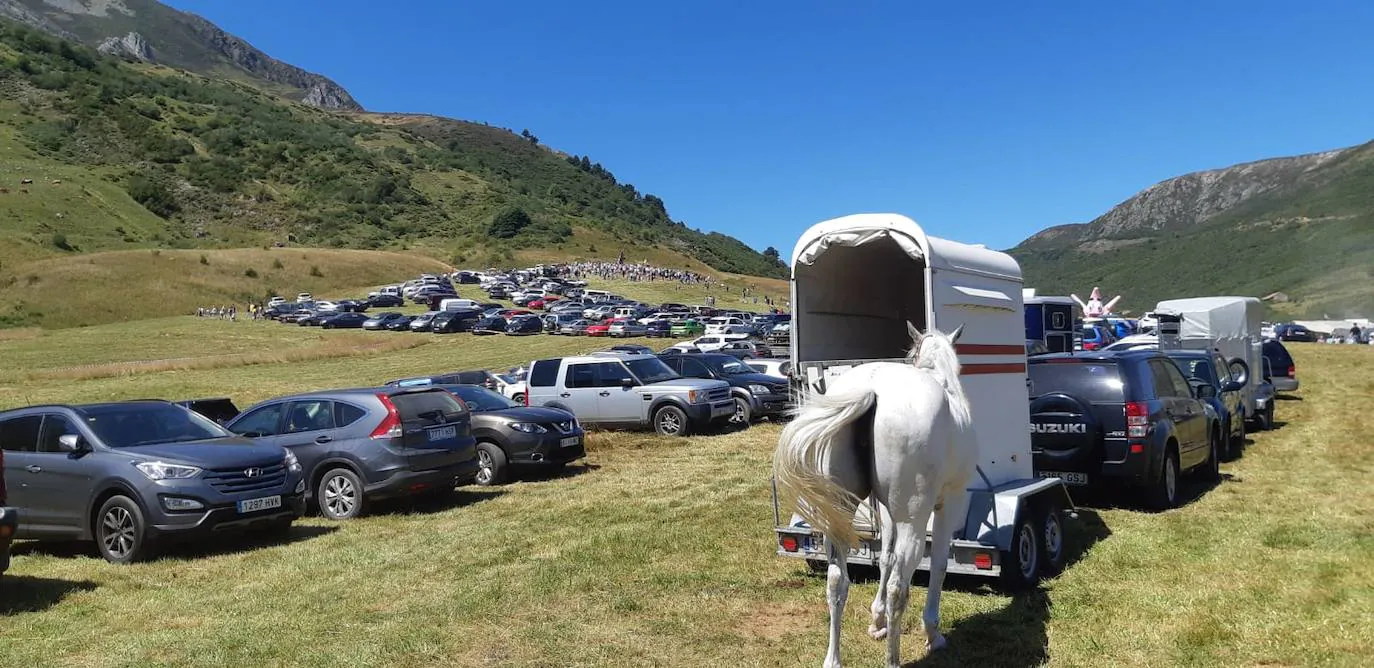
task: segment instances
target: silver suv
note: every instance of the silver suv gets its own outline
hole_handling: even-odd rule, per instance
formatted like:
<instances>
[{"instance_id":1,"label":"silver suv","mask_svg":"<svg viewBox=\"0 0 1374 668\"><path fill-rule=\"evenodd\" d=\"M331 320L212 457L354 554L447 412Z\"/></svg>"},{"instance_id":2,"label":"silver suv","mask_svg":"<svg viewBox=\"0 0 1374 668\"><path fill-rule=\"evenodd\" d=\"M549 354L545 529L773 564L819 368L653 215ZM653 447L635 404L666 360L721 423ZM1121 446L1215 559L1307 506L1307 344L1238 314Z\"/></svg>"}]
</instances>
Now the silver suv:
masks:
<instances>
[{"instance_id":1,"label":"silver suv","mask_svg":"<svg viewBox=\"0 0 1374 668\"><path fill-rule=\"evenodd\" d=\"M735 412L729 384L723 381L682 377L653 354L599 353L594 355L536 360L531 363L528 384L527 405L560 408L574 413L580 422L604 426L650 427L662 435L682 436L728 422Z\"/></svg>"}]
</instances>

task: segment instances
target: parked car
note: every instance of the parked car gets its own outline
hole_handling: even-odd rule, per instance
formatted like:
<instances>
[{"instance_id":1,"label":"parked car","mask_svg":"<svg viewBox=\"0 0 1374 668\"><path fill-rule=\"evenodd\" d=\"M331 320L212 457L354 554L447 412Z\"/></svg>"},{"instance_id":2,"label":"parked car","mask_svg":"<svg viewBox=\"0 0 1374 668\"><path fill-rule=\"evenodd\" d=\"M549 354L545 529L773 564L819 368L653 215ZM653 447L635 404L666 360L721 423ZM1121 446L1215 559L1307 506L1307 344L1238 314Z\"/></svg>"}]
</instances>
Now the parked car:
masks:
<instances>
[{"instance_id":1,"label":"parked car","mask_svg":"<svg viewBox=\"0 0 1374 668\"><path fill-rule=\"evenodd\" d=\"M380 294L369 296L367 303L373 307L379 308L404 306L405 302L404 298L396 294Z\"/></svg>"},{"instance_id":2,"label":"parked car","mask_svg":"<svg viewBox=\"0 0 1374 668\"><path fill-rule=\"evenodd\" d=\"M608 335L612 337L624 338L645 336L648 331L647 327L628 317L623 318L618 318L612 321L608 330Z\"/></svg>"},{"instance_id":3,"label":"parked car","mask_svg":"<svg viewBox=\"0 0 1374 668\"><path fill-rule=\"evenodd\" d=\"M482 318L473 325L472 332L476 335L491 335L504 333L509 323L503 318L497 315L493 315Z\"/></svg>"},{"instance_id":4,"label":"parked car","mask_svg":"<svg viewBox=\"0 0 1374 668\"><path fill-rule=\"evenodd\" d=\"M1318 338L1316 334L1303 325L1293 324L1280 324L1275 326L1275 334L1277 339L1282 342L1317 342Z\"/></svg>"},{"instance_id":5,"label":"parked car","mask_svg":"<svg viewBox=\"0 0 1374 668\"><path fill-rule=\"evenodd\" d=\"M1245 384L1231 376L1229 367L1219 351L1170 349L1162 351L1176 363L1192 385L1197 397L1209 403L1220 418L1219 451L1222 459L1232 459L1240 455L1244 447L1245 433L1245 406L1241 391Z\"/></svg>"},{"instance_id":6,"label":"parked car","mask_svg":"<svg viewBox=\"0 0 1374 668\"><path fill-rule=\"evenodd\" d=\"M1045 354L1028 359L1033 462L1037 477L1056 477L1071 485L1125 483L1142 489L1147 505L1160 510L1177 506L1179 475L1187 470L1215 480L1219 475L1219 418L1206 402L1196 397L1193 388L1175 362L1156 349Z\"/></svg>"},{"instance_id":7,"label":"parked car","mask_svg":"<svg viewBox=\"0 0 1374 668\"><path fill-rule=\"evenodd\" d=\"M320 325L321 329L355 329L362 328L369 318L364 314L356 312L343 312L321 320Z\"/></svg>"},{"instance_id":8,"label":"parked car","mask_svg":"<svg viewBox=\"0 0 1374 668\"><path fill-rule=\"evenodd\" d=\"M8 495L5 478L4 451L0 448L0 581L8 569L11 561L11 544L19 526L19 513L17 509L8 506Z\"/></svg>"},{"instance_id":9,"label":"parked car","mask_svg":"<svg viewBox=\"0 0 1374 668\"><path fill-rule=\"evenodd\" d=\"M739 341L743 341L747 339L747 335L743 334L725 334L721 335L705 335L697 338L689 343L705 352L715 352L720 350L730 343Z\"/></svg>"},{"instance_id":10,"label":"parked car","mask_svg":"<svg viewBox=\"0 0 1374 668\"><path fill-rule=\"evenodd\" d=\"M295 324L302 327L309 326L320 326L325 319L333 317L335 313L331 311L306 311L296 318Z\"/></svg>"},{"instance_id":11,"label":"parked car","mask_svg":"<svg viewBox=\"0 0 1374 668\"><path fill-rule=\"evenodd\" d=\"M646 330L644 336L651 338L666 338L671 336L671 321L665 320L654 320L644 325Z\"/></svg>"},{"instance_id":12,"label":"parked car","mask_svg":"<svg viewBox=\"0 0 1374 668\"><path fill-rule=\"evenodd\" d=\"M728 383L721 381L681 377L656 356L639 354L624 354L610 356L602 355L535 360L530 364L528 402L530 406L547 406L570 411L583 423L623 426L651 427L662 435L683 436L728 421L736 412Z\"/></svg>"},{"instance_id":13,"label":"parked car","mask_svg":"<svg viewBox=\"0 0 1374 668\"><path fill-rule=\"evenodd\" d=\"M487 388L475 385L437 385L458 396L472 412L473 434L477 441L478 467L476 483L485 487L505 482L513 468L536 466L562 466L585 456L585 433L574 415L564 410L541 407L527 407Z\"/></svg>"},{"instance_id":14,"label":"parked car","mask_svg":"<svg viewBox=\"0 0 1374 668\"><path fill-rule=\"evenodd\" d=\"M702 335L705 331L705 326L698 320L689 318L673 324L670 329L670 335L673 337L689 337Z\"/></svg>"},{"instance_id":15,"label":"parked car","mask_svg":"<svg viewBox=\"0 0 1374 668\"><path fill-rule=\"evenodd\" d=\"M790 358L770 358L762 359L757 358L744 361L746 365L758 372L777 377L790 378L792 366Z\"/></svg>"},{"instance_id":16,"label":"parked car","mask_svg":"<svg viewBox=\"0 0 1374 668\"><path fill-rule=\"evenodd\" d=\"M736 341L730 341L719 347L718 352L730 355L740 359L749 359L763 357L771 357L772 353L768 346L759 342L750 340L738 340Z\"/></svg>"},{"instance_id":17,"label":"parked car","mask_svg":"<svg viewBox=\"0 0 1374 668\"><path fill-rule=\"evenodd\" d=\"M690 354L677 353L658 356L674 371L685 377L721 380L731 385L731 394L735 404L735 413L729 420L733 423L747 425L754 419L783 414L792 408L789 381L783 377L766 375L755 370L731 355L716 353Z\"/></svg>"},{"instance_id":18,"label":"parked car","mask_svg":"<svg viewBox=\"0 0 1374 668\"><path fill-rule=\"evenodd\" d=\"M1085 325L1079 330L1081 334L1081 350L1090 351L1105 347L1117 341L1117 337L1110 327L1104 324L1099 323Z\"/></svg>"},{"instance_id":19,"label":"parked car","mask_svg":"<svg viewBox=\"0 0 1374 668\"><path fill-rule=\"evenodd\" d=\"M1265 374L1272 383L1276 392L1296 392L1300 386L1297 376L1295 363L1289 352L1279 340L1267 340L1262 345L1262 354L1265 367Z\"/></svg>"},{"instance_id":20,"label":"parked car","mask_svg":"<svg viewBox=\"0 0 1374 668\"><path fill-rule=\"evenodd\" d=\"M584 331L584 335L596 337L608 336L611 325L610 321L600 321L589 325Z\"/></svg>"},{"instance_id":21,"label":"parked car","mask_svg":"<svg viewBox=\"0 0 1374 668\"><path fill-rule=\"evenodd\" d=\"M557 332L562 335L573 336L581 336L586 334L586 329L596 323L580 318L571 322L562 324Z\"/></svg>"},{"instance_id":22,"label":"parked car","mask_svg":"<svg viewBox=\"0 0 1374 668\"><path fill-rule=\"evenodd\" d=\"M470 412L451 393L432 387L384 387L315 392L271 399L251 407L226 426L230 432L294 452L304 470L305 488L322 515L335 521L358 517L372 501L424 493L444 495L473 480L477 471L476 443L472 433Z\"/></svg>"},{"instance_id":23,"label":"parked car","mask_svg":"<svg viewBox=\"0 0 1374 668\"><path fill-rule=\"evenodd\" d=\"M522 315L509 320L505 332L508 335L526 335L539 334L543 332L543 321L539 316L533 315Z\"/></svg>"},{"instance_id":24,"label":"parked car","mask_svg":"<svg viewBox=\"0 0 1374 668\"><path fill-rule=\"evenodd\" d=\"M240 411L230 398L224 397L209 398L173 401L174 404L191 410L202 416L212 420L221 425L236 417Z\"/></svg>"},{"instance_id":25,"label":"parked car","mask_svg":"<svg viewBox=\"0 0 1374 668\"><path fill-rule=\"evenodd\" d=\"M392 311L390 312L383 312L375 314L366 320L362 325L362 329L375 331L388 329L388 327L392 322L408 317L401 313Z\"/></svg>"},{"instance_id":26,"label":"parked car","mask_svg":"<svg viewBox=\"0 0 1374 668\"><path fill-rule=\"evenodd\" d=\"M648 354L655 354L651 347L635 344L619 344L609 347L606 352L621 353Z\"/></svg>"},{"instance_id":27,"label":"parked car","mask_svg":"<svg viewBox=\"0 0 1374 668\"><path fill-rule=\"evenodd\" d=\"M455 385L478 385L497 392L517 403L524 403L526 391L525 382L510 374L500 374L487 370L465 370L426 376L420 376L386 381L385 386Z\"/></svg>"},{"instance_id":28,"label":"parked car","mask_svg":"<svg viewBox=\"0 0 1374 668\"><path fill-rule=\"evenodd\" d=\"M438 311L431 322L430 331L437 334L454 333L468 331L472 331L474 326L482 319L482 312L476 309L464 309L462 310Z\"/></svg>"},{"instance_id":29,"label":"parked car","mask_svg":"<svg viewBox=\"0 0 1374 668\"><path fill-rule=\"evenodd\" d=\"M415 319L415 316L408 315L404 315L391 321L384 327L388 331L411 331L411 325Z\"/></svg>"},{"instance_id":30,"label":"parked car","mask_svg":"<svg viewBox=\"0 0 1374 668\"><path fill-rule=\"evenodd\" d=\"M21 539L95 542L102 557L113 563L128 563L149 557L159 543L253 529L286 530L304 511L305 482L297 456L274 444L255 444L237 437L206 417L166 401L146 400L95 404L34 406L0 412L0 449L5 450L4 475L10 482L9 501L23 520L14 537ZM12 484L23 476L23 485Z\"/></svg>"},{"instance_id":31,"label":"parked car","mask_svg":"<svg viewBox=\"0 0 1374 668\"><path fill-rule=\"evenodd\" d=\"M347 299L336 302L336 310L340 312L345 312L364 313L371 305L365 300L357 300Z\"/></svg>"}]
</instances>

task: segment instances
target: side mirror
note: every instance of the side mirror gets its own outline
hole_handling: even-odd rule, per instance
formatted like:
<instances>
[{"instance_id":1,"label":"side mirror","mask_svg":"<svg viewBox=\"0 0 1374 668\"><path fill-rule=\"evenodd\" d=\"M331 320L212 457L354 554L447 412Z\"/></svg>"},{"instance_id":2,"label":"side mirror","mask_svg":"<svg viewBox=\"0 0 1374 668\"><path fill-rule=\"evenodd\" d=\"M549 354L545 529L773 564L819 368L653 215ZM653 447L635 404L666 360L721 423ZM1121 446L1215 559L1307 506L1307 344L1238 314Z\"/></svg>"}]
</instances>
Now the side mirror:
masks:
<instances>
[{"instance_id":1,"label":"side mirror","mask_svg":"<svg viewBox=\"0 0 1374 668\"><path fill-rule=\"evenodd\" d=\"M1227 393L1240 391L1244 386L1244 384L1238 381L1233 380L1229 380L1224 383L1221 389L1222 391Z\"/></svg>"},{"instance_id":2,"label":"side mirror","mask_svg":"<svg viewBox=\"0 0 1374 668\"><path fill-rule=\"evenodd\" d=\"M85 449L81 437L75 434L64 434L59 437L58 442L60 447L67 452L76 453L81 452Z\"/></svg>"},{"instance_id":3,"label":"side mirror","mask_svg":"<svg viewBox=\"0 0 1374 668\"><path fill-rule=\"evenodd\" d=\"M631 378L621 378L621 386L624 388L631 388L636 386L636 382Z\"/></svg>"}]
</instances>

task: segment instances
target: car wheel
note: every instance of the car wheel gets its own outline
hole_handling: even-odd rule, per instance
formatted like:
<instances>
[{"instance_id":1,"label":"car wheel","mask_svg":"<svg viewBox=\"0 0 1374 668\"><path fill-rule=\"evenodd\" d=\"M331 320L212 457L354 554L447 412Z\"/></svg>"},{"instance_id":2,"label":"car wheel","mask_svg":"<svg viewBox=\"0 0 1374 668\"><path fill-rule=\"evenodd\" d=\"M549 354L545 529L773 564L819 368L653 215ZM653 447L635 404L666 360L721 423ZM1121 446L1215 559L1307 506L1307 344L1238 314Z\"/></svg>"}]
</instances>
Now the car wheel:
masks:
<instances>
[{"instance_id":1,"label":"car wheel","mask_svg":"<svg viewBox=\"0 0 1374 668\"><path fill-rule=\"evenodd\" d=\"M1237 459L1241 456L1243 452L1246 434L1246 427L1244 419L1236 420L1238 428L1232 433L1228 435L1226 453L1226 459L1229 461Z\"/></svg>"},{"instance_id":2,"label":"car wheel","mask_svg":"<svg viewBox=\"0 0 1374 668\"><path fill-rule=\"evenodd\" d=\"M654 427L658 434L668 436L686 436L690 433L690 429L687 417L684 411L676 406L669 405L662 407L655 412L653 417Z\"/></svg>"},{"instance_id":3,"label":"car wheel","mask_svg":"<svg viewBox=\"0 0 1374 668\"><path fill-rule=\"evenodd\" d=\"M1042 507L1039 520L1040 548L1041 555L1040 572L1042 576L1052 577L1061 573L1065 565L1067 552L1065 548L1066 536L1063 523L1063 514L1058 501L1047 501Z\"/></svg>"},{"instance_id":4,"label":"car wheel","mask_svg":"<svg viewBox=\"0 0 1374 668\"><path fill-rule=\"evenodd\" d=\"M752 415L750 405L748 400L742 397L734 397L735 411L729 421L731 424L742 425L746 425L750 424Z\"/></svg>"},{"instance_id":5,"label":"car wheel","mask_svg":"<svg viewBox=\"0 0 1374 668\"><path fill-rule=\"evenodd\" d=\"M316 501L322 515L331 520L344 520L354 518L361 514L363 507L363 488L360 478L352 471L345 468L336 468L328 471L321 478L317 486Z\"/></svg>"},{"instance_id":6,"label":"car wheel","mask_svg":"<svg viewBox=\"0 0 1374 668\"><path fill-rule=\"evenodd\" d=\"M1147 491L1147 503L1153 510L1162 511L1174 508L1177 504L1178 494L1179 465L1177 455L1172 448L1166 454L1159 477L1150 487Z\"/></svg>"},{"instance_id":7,"label":"car wheel","mask_svg":"<svg viewBox=\"0 0 1374 668\"><path fill-rule=\"evenodd\" d=\"M1214 433L1209 440L1209 447L1208 460L1198 467L1197 474L1199 479L1209 482L1220 480L1221 476L1220 467L1221 445L1221 437L1220 433Z\"/></svg>"},{"instance_id":8,"label":"car wheel","mask_svg":"<svg viewBox=\"0 0 1374 668\"><path fill-rule=\"evenodd\" d=\"M1038 583L1040 564L1040 545L1041 541L1029 512L1025 512L1017 521L1013 531L1011 549L1002 555L1002 568L1000 577L1004 588L1013 591L1028 589L1034 587Z\"/></svg>"},{"instance_id":9,"label":"car wheel","mask_svg":"<svg viewBox=\"0 0 1374 668\"><path fill-rule=\"evenodd\" d=\"M517 393L512 396L512 401L517 403L524 404L525 402L525 393Z\"/></svg>"},{"instance_id":10,"label":"car wheel","mask_svg":"<svg viewBox=\"0 0 1374 668\"><path fill-rule=\"evenodd\" d=\"M147 525L143 513L137 504L127 496L118 495L110 498L100 508L96 518L95 535L98 549L102 557L111 563L124 564L135 562L147 556L152 550L146 532Z\"/></svg>"},{"instance_id":11,"label":"car wheel","mask_svg":"<svg viewBox=\"0 0 1374 668\"><path fill-rule=\"evenodd\" d=\"M492 486L502 484L506 481L508 473L507 457L500 447L490 442L482 441L477 444L478 469L475 480L479 486Z\"/></svg>"}]
</instances>

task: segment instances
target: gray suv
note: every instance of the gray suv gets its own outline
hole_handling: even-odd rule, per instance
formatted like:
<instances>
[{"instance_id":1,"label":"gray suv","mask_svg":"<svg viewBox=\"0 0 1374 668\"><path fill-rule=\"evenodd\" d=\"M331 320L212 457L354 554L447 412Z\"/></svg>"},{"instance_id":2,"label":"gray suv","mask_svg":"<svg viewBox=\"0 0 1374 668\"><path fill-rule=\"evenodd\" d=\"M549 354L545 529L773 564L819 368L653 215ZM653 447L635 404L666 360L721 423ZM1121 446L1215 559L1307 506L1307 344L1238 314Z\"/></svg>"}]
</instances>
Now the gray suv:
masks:
<instances>
[{"instance_id":1,"label":"gray suv","mask_svg":"<svg viewBox=\"0 0 1374 668\"><path fill-rule=\"evenodd\" d=\"M225 426L234 433L285 448L299 457L312 501L326 518L342 520L359 516L368 501L425 493L446 494L475 479L478 468L476 442L472 433L471 413L454 395L437 387L389 387L324 391L277 398L252 406Z\"/></svg>"},{"instance_id":2,"label":"gray suv","mask_svg":"<svg viewBox=\"0 0 1374 668\"><path fill-rule=\"evenodd\" d=\"M136 401L98 404L36 406L0 412L0 449L4 449L4 474L8 482L9 501L24 517L15 537L23 539L95 541L101 555L110 562L127 563L148 557L159 540L255 528L286 529L303 513L305 484L297 458L280 447L239 439L210 420L183 407L162 401Z\"/></svg>"}]
</instances>

